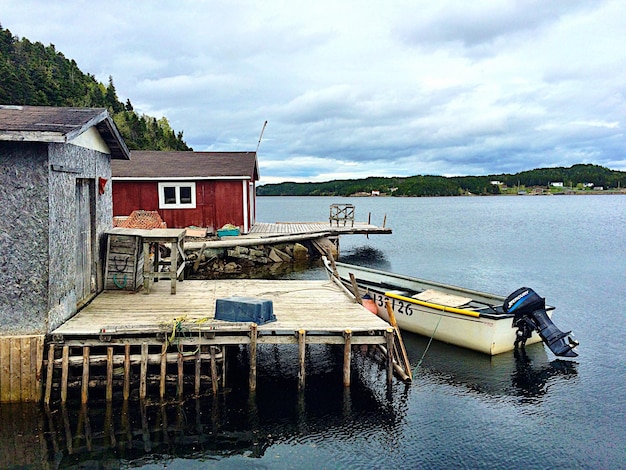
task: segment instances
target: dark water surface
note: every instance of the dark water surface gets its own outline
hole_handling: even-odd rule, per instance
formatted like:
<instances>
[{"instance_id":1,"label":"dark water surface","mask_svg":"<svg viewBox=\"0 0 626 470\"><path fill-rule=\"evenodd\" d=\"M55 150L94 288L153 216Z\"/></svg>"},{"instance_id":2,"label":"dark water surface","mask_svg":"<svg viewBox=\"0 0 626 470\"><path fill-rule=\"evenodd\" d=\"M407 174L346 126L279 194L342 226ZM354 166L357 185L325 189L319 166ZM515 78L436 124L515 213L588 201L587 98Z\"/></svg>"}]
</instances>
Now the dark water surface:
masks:
<instances>
[{"instance_id":1,"label":"dark water surface","mask_svg":"<svg viewBox=\"0 0 626 470\"><path fill-rule=\"evenodd\" d=\"M330 203L354 203L357 219L382 225L384 215L394 234L341 237L341 260L504 295L522 286L531 287L557 308L553 318L559 329L572 330L580 343L578 359L558 359L542 344L527 347L525 357L508 352L492 358L476 353L405 333L404 338L415 374L413 383L385 386L385 372L360 351L354 354L352 387L345 389L341 384L342 349L314 345L308 349L306 392L297 394L297 351L289 347L262 347L259 351L258 392L248 397L246 350L239 350L230 363L229 390L216 397L209 396L173 403L90 404L87 410L74 405L45 412L31 406L0 406L0 443L1 461L17 468L233 468L504 468L626 468L626 326L626 196L427 198L258 198L257 217L260 222L327 220ZM285 273L284 278L324 278L320 267ZM17 432L30 451L8 445Z\"/></svg>"}]
</instances>

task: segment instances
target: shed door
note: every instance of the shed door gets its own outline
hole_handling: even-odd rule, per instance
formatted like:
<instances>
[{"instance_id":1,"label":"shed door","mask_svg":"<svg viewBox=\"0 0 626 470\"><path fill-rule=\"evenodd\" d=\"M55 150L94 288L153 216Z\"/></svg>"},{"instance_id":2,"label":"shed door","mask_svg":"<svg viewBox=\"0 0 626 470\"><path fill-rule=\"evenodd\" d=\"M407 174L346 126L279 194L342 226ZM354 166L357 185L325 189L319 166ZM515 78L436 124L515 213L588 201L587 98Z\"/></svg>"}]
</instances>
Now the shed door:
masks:
<instances>
[{"instance_id":1,"label":"shed door","mask_svg":"<svg viewBox=\"0 0 626 470\"><path fill-rule=\"evenodd\" d=\"M95 217L95 187L94 180L86 179L76 179L76 212L77 234L76 257L76 294L78 306L87 301L96 290L96 279L95 264L93 260L95 233L94 235Z\"/></svg>"}]
</instances>

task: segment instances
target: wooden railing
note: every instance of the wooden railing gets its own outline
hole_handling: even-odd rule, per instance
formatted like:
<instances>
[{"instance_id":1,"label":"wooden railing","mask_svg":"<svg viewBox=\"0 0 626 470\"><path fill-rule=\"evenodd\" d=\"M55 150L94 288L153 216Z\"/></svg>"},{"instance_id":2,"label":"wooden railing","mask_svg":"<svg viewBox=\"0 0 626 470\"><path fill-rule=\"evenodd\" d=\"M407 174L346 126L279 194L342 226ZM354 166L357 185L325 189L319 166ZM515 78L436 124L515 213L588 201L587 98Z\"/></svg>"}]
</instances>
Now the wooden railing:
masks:
<instances>
[{"instance_id":1,"label":"wooden railing","mask_svg":"<svg viewBox=\"0 0 626 470\"><path fill-rule=\"evenodd\" d=\"M330 204L330 209L329 222L332 227L334 221L339 226L341 222L345 227L348 221L353 228L354 224L354 213L355 207L351 204Z\"/></svg>"}]
</instances>

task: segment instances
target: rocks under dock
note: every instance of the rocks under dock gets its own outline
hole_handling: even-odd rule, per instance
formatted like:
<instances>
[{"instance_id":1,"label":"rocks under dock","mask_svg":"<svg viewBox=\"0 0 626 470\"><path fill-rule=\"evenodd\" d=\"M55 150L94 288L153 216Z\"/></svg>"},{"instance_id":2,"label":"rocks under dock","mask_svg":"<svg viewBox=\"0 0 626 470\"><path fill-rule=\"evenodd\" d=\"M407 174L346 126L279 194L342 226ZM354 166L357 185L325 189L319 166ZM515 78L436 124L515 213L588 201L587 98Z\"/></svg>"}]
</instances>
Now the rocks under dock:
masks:
<instances>
[{"instance_id":1,"label":"rocks under dock","mask_svg":"<svg viewBox=\"0 0 626 470\"><path fill-rule=\"evenodd\" d=\"M337 257L337 248L334 242L325 237L291 242L274 243L270 240L256 239L256 244L247 246L251 239L235 237L228 237L234 239L229 241L228 247L216 240L194 241L185 242L186 270L185 279L210 279L227 274L243 273L255 268L267 268L273 271L277 271L291 265L300 266L320 257L329 251Z\"/></svg>"}]
</instances>

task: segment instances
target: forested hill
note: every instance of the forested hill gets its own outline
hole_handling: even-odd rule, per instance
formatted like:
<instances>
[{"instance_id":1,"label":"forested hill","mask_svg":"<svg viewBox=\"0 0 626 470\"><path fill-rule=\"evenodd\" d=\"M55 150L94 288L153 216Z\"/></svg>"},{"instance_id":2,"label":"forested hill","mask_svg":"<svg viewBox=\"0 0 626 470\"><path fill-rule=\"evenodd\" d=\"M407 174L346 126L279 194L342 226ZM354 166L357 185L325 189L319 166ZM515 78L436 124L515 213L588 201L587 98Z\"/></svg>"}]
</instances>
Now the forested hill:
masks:
<instances>
[{"instance_id":1,"label":"forested hill","mask_svg":"<svg viewBox=\"0 0 626 470\"><path fill-rule=\"evenodd\" d=\"M591 191L599 189L607 190L624 189L626 184L626 172L611 170L601 166L589 164L580 164L567 168L563 167L536 169L515 174L499 174L495 175L454 177L432 176L393 177L389 178L376 177L354 180L338 180L320 183L295 183L291 182L264 185L257 188L257 196L335 196L368 195L377 190L382 195L405 196L454 196L472 194L477 195L500 194L506 192L516 193L521 190L531 191L534 187L559 192L571 189L582 191ZM549 185L556 182L562 183L563 187ZM497 181L502 184L492 184Z\"/></svg>"},{"instance_id":2,"label":"forested hill","mask_svg":"<svg viewBox=\"0 0 626 470\"><path fill-rule=\"evenodd\" d=\"M97 81L93 75L83 73L78 67L75 61L67 59L62 53L57 52L54 45L45 46L41 43L18 38L0 25L0 104L11 105L21 105L107 108L112 116L129 149L154 150L193 150L183 141L183 131L175 132L170 126L166 118L156 118L136 113L130 101L120 102L111 77L106 85Z\"/></svg>"}]
</instances>

